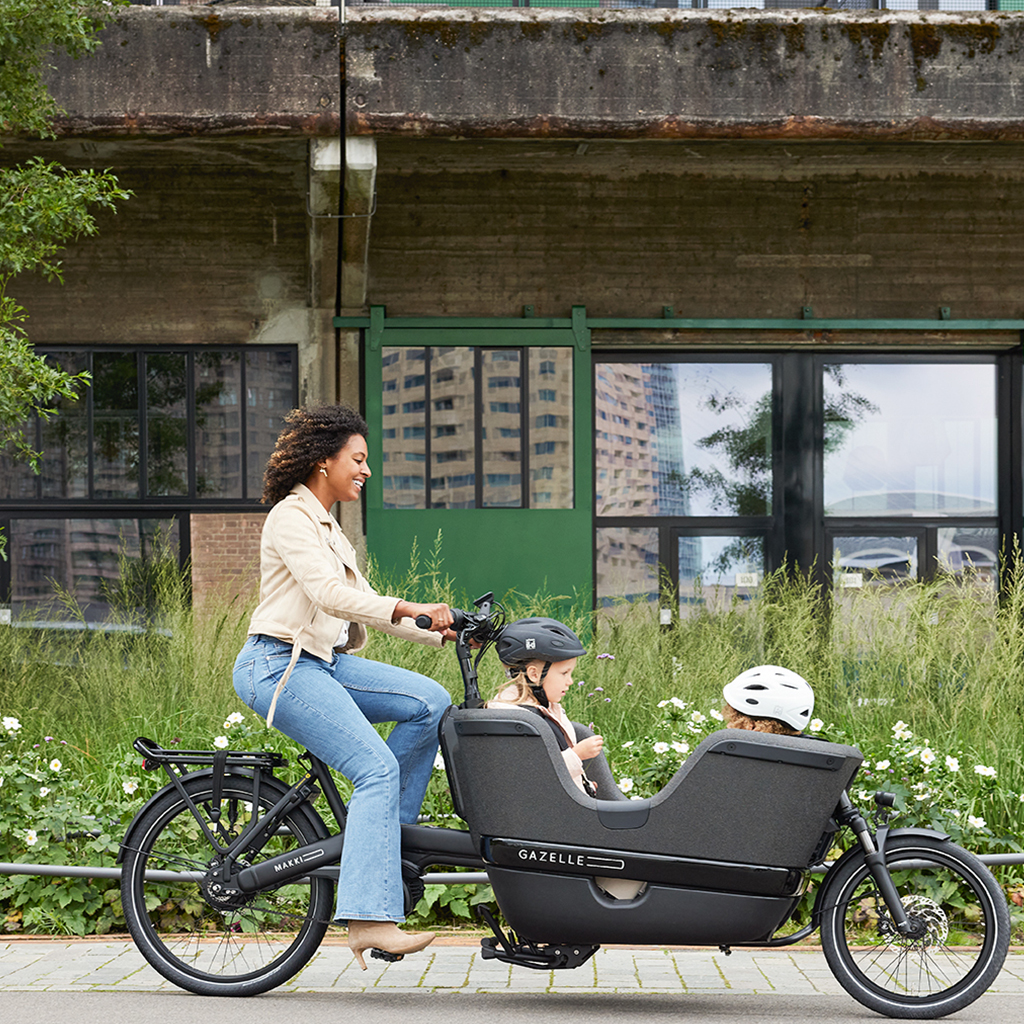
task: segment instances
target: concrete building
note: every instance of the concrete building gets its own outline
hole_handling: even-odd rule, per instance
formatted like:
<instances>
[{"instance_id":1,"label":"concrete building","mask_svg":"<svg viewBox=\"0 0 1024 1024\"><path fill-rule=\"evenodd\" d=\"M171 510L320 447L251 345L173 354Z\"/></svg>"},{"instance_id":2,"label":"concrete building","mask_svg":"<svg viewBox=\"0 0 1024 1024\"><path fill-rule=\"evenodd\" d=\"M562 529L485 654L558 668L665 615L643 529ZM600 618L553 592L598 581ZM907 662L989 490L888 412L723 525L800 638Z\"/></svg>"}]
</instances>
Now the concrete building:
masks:
<instances>
[{"instance_id":1,"label":"concrete building","mask_svg":"<svg viewBox=\"0 0 1024 1024\"><path fill-rule=\"evenodd\" d=\"M45 544L92 520L129 524L138 551L159 535L192 564L197 594L238 579L258 554L260 476L283 412L297 402L349 401L369 417L373 476L362 508L341 508L342 526L385 566L407 567L412 542L429 551L440 531L443 568L471 595L490 589L588 594L605 603L625 594L655 596L660 564L688 602L714 585L739 594L784 560L838 566L851 581L868 569L924 575L988 561L1024 527L1021 356L1024 198L1023 15L1005 11L346 6L219 6L136 6L118 14L96 55L77 62L57 57L50 85L64 109L55 141L6 140L0 160L41 153L72 166L111 167L134 196L67 252L63 288L26 278L16 283L34 342L65 364L93 369L90 397L42 431L48 466L40 479L4 470L0 506L13 543L0 583L19 613L34 606ZM72 588L100 574L86 544L44 552Z\"/></svg>"}]
</instances>

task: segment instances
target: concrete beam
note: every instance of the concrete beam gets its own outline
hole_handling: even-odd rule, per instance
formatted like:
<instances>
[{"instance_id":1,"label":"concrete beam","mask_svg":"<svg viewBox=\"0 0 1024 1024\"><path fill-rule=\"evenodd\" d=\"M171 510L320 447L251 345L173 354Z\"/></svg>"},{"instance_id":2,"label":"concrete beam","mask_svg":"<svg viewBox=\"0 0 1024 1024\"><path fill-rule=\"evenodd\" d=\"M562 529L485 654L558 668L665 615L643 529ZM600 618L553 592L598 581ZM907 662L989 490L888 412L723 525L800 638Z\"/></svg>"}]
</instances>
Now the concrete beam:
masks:
<instances>
[{"instance_id":1,"label":"concrete beam","mask_svg":"<svg viewBox=\"0 0 1024 1024\"><path fill-rule=\"evenodd\" d=\"M120 12L102 36L104 44L92 56L75 61L62 53L55 54L47 80L56 99L66 112L55 125L59 135L82 137L123 136L239 135L306 136L340 134L341 35L337 8L237 8L177 7L132 7Z\"/></svg>"},{"instance_id":2,"label":"concrete beam","mask_svg":"<svg viewBox=\"0 0 1024 1024\"><path fill-rule=\"evenodd\" d=\"M341 246L341 308L348 310L362 310L366 303L371 222L375 212L377 160L376 141L371 137L363 136L344 140L344 168L342 167L342 139L313 139L310 143L310 170L308 212L312 223L312 237L321 238L326 234L332 235ZM340 180L343 171L345 184L344 206L339 217ZM313 305L324 304L315 300L315 290Z\"/></svg>"},{"instance_id":3,"label":"concrete beam","mask_svg":"<svg viewBox=\"0 0 1024 1024\"><path fill-rule=\"evenodd\" d=\"M348 134L439 137L668 139L1017 140L1024 138L1024 109L1017 100L1024 81L1024 15L999 13L688 10L447 9L443 11L352 7L345 23Z\"/></svg>"},{"instance_id":4,"label":"concrete beam","mask_svg":"<svg viewBox=\"0 0 1024 1024\"><path fill-rule=\"evenodd\" d=\"M365 307L369 272L369 252L371 225L376 206L377 149L375 139L366 137L346 138L345 159L345 217L342 230L341 307L347 309Z\"/></svg>"}]
</instances>

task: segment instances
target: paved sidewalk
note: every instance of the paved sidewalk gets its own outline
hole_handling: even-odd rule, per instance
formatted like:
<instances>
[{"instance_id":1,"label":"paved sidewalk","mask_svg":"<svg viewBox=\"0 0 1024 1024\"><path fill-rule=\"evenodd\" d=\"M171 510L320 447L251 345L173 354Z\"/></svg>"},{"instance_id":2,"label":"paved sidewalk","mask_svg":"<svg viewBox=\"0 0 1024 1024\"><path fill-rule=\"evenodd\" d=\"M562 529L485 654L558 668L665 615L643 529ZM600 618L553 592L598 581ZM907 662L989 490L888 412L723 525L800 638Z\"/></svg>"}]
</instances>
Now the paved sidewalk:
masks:
<instances>
[{"instance_id":1,"label":"paved sidewalk","mask_svg":"<svg viewBox=\"0 0 1024 1024\"><path fill-rule=\"evenodd\" d=\"M574 970L538 971L482 960L477 944L453 945L439 943L394 965L367 959L368 971L361 971L345 945L325 944L306 968L277 992L423 992L514 993L544 992L581 994L586 992L815 995L841 993L819 950L774 950L738 949L729 957L714 949L602 948L590 962ZM130 942L114 941L0 940L0 991L178 991L149 967ZM1024 952L1012 953L991 992L1003 994L1024 994Z\"/></svg>"}]
</instances>

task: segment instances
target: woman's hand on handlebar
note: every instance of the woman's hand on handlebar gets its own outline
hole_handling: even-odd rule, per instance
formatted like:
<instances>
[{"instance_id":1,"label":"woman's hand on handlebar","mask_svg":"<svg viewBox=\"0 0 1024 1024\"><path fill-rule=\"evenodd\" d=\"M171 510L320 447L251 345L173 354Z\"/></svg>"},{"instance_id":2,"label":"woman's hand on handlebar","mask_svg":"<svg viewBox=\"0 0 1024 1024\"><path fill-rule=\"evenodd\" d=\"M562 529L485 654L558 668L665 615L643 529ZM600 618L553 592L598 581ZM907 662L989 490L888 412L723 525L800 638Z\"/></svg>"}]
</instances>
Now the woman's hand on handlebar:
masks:
<instances>
[{"instance_id":1,"label":"woman's hand on handlebar","mask_svg":"<svg viewBox=\"0 0 1024 1024\"><path fill-rule=\"evenodd\" d=\"M396 604L392 622L404 617L416 619L419 627L425 629L446 634L451 632L451 627L454 621L451 610L447 604L421 604L401 600ZM449 639L455 639L453 634Z\"/></svg>"},{"instance_id":2,"label":"woman's hand on handlebar","mask_svg":"<svg viewBox=\"0 0 1024 1024\"><path fill-rule=\"evenodd\" d=\"M593 735L582 740L574 745L574 750L581 760L589 760L602 752L604 742L602 736L598 735Z\"/></svg>"}]
</instances>

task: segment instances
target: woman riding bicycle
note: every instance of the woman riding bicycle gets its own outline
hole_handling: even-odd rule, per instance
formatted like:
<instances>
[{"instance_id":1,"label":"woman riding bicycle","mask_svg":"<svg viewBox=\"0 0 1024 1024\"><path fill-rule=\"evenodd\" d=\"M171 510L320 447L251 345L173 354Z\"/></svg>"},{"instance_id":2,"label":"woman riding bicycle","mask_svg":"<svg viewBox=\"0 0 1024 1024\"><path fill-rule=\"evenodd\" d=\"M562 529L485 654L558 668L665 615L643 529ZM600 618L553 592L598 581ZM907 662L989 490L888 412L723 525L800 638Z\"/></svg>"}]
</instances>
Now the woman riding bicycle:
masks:
<instances>
[{"instance_id":1,"label":"woman riding bicycle","mask_svg":"<svg viewBox=\"0 0 1024 1024\"><path fill-rule=\"evenodd\" d=\"M396 925L404 919L400 822L416 822L437 750L437 727L451 697L438 683L414 672L355 656L367 643L367 626L420 643L441 646L453 620L448 605L414 603L377 594L358 571L355 550L329 512L335 502L357 501L369 475L366 421L347 406L295 409L289 416L265 471L263 501L273 506L262 529L260 602L251 619L248 638L234 665L234 686L242 701L352 782L337 894L336 920L348 923L348 944L364 970L363 951L374 947L396 955L419 951L434 939L433 933L404 933ZM372 725L381 722L397 722L385 743ZM424 613L433 621L430 630L416 628L411 620Z\"/></svg>"}]
</instances>

